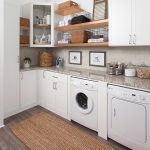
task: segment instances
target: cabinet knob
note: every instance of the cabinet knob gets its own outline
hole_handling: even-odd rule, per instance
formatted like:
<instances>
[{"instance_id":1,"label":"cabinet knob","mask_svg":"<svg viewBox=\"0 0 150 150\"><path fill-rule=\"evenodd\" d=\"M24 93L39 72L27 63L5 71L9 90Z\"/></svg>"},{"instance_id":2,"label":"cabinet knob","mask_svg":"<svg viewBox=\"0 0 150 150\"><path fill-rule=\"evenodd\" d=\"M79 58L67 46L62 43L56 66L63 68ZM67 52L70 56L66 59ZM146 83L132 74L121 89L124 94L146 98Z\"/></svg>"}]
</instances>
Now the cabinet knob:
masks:
<instances>
[{"instance_id":1,"label":"cabinet knob","mask_svg":"<svg viewBox=\"0 0 150 150\"><path fill-rule=\"evenodd\" d=\"M23 73L21 71L20 75L21 73L21 80L23 80Z\"/></svg>"},{"instance_id":2,"label":"cabinet knob","mask_svg":"<svg viewBox=\"0 0 150 150\"><path fill-rule=\"evenodd\" d=\"M132 44L132 35L130 33L129 38L129 44Z\"/></svg>"},{"instance_id":3,"label":"cabinet knob","mask_svg":"<svg viewBox=\"0 0 150 150\"><path fill-rule=\"evenodd\" d=\"M133 37L133 44L136 44L136 34L134 34Z\"/></svg>"}]
</instances>

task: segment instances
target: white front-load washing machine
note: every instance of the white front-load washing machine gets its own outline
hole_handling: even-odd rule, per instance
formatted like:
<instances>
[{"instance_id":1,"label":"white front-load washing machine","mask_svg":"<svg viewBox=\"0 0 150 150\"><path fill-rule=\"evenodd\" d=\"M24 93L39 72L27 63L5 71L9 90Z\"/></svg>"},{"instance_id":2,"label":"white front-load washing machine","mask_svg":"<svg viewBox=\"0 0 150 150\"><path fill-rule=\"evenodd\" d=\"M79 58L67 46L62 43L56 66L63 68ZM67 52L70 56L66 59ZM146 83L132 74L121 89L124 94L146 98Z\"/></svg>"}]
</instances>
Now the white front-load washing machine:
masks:
<instances>
[{"instance_id":1,"label":"white front-load washing machine","mask_svg":"<svg viewBox=\"0 0 150 150\"><path fill-rule=\"evenodd\" d=\"M97 105L98 101L98 83L95 81L88 80L76 78L71 78L71 120L72 120L86 127L95 131L99 130L98 129L98 109Z\"/></svg>"}]
</instances>

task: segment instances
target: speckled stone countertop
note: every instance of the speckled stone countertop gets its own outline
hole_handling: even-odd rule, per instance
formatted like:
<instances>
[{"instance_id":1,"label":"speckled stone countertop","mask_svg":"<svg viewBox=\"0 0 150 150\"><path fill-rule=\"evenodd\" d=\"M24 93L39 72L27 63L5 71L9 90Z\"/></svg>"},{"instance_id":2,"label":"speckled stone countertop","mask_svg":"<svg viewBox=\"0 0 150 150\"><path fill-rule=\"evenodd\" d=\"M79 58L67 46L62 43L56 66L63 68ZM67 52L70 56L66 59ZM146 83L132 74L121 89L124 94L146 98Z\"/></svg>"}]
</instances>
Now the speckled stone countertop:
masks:
<instances>
[{"instance_id":1,"label":"speckled stone countertop","mask_svg":"<svg viewBox=\"0 0 150 150\"><path fill-rule=\"evenodd\" d=\"M117 85L126 87L139 89L142 90L149 91L150 93L150 79L141 79L137 77L126 77L122 75L120 76L111 75L107 75L106 72L97 71L84 69L75 68L67 67L63 67L59 68L55 67L32 67L28 69L21 69L21 71L39 70L51 71L53 72L60 73L73 76L74 77L82 78L87 79L101 81L107 82L109 84Z\"/></svg>"}]
</instances>

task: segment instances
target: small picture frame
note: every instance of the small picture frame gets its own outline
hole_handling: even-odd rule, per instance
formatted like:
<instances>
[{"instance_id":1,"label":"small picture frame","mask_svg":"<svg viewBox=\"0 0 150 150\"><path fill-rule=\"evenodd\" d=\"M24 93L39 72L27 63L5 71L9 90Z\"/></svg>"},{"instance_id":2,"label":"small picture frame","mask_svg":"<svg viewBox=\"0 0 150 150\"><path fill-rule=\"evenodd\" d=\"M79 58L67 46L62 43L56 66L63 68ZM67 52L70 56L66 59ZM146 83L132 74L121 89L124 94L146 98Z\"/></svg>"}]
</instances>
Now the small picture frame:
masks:
<instances>
[{"instance_id":1,"label":"small picture frame","mask_svg":"<svg viewBox=\"0 0 150 150\"><path fill-rule=\"evenodd\" d=\"M90 66L101 67L106 67L106 52L96 52L90 51L89 54L89 64Z\"/></svg>"},{"instance_id":2,"label":"small picture frame","mask_svg":"<svg viewBox=\"0 0 150 150\"><path fill-rule=\"evenodd\" d=\"M69 51L69 64L80 65L82 64L82 52L80 51Z\"/></svg>"}]
</instances>

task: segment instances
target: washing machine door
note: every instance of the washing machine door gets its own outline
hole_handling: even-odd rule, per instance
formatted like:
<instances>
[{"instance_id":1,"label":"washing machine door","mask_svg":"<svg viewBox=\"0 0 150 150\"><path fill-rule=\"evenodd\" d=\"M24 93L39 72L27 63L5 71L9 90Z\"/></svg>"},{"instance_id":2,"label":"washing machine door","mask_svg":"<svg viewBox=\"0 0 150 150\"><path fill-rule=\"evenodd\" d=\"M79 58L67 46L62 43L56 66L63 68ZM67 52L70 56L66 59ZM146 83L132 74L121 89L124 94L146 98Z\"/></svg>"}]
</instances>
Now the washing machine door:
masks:
<instances>
[{"instance_id":1,"label":"washing machine door","mask_svg":"<svg viewBox=\"0 0 150 150\"><path fill-rule=\"evenodd\" d=\"M77 92L76 99L76 106L79 111L83 114L89 114L92 110L94 106L93 105L93 100L91 99L92 98L87 95L87 94L80 92L78 94Z\"/></svg>"}]
</instances>

